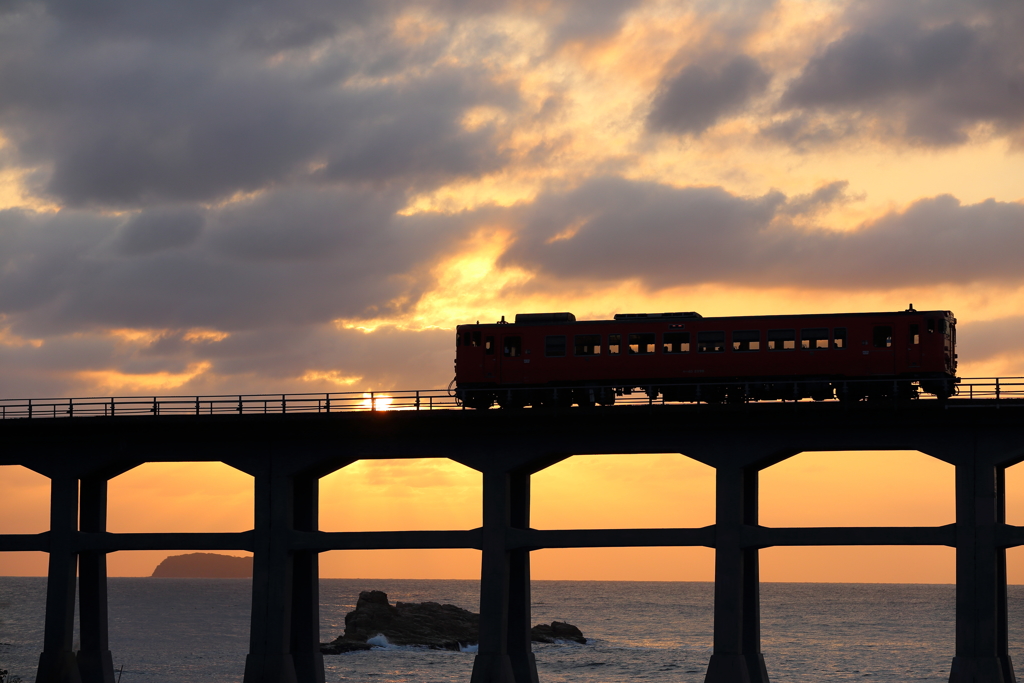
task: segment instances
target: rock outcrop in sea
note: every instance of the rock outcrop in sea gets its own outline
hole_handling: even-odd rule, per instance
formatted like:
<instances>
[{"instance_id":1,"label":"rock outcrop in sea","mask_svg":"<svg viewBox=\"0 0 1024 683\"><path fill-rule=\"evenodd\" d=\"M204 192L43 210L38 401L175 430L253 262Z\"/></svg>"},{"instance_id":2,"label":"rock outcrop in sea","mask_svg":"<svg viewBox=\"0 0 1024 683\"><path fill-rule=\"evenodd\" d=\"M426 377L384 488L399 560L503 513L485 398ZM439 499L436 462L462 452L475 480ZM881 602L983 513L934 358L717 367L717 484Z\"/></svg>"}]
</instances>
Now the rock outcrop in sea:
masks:
<instances>
[{"instance_id":1,"label":"rock outcrop in sea","mask_svg":"<svg viewBox=\"0 0 1024 683\"><path fill-rule=\"evenodd\" d=\"M458 650L465 646L478 644L479 615L454 605L433 602L413 603L398 602L394 605L390 604L387 594L381 591L362 591L355 609L345 616L345 633L330 643L321 644L322 654L337 654L358 650L366 650L374 646L368 641L382 635L391 645L414 645L437 649ZM555 621L551 624L541 624L531 629L532 641L550 643L562 640L586 643L586 639L578 628L568 623Z\"/></svg>"},{"instance_id":2,"label":"rock outcrop in sea","mask_svg":"<svg viewBox=\"0 0 1024 683\"><path fill-rule=\"evenodd\" d=\"M253 558L231 556L212 553L191 553L182 555L170 556L164 559L153 571L152 577L177 578L251 578L253 574Z\"/></svg>"}]
</instances>

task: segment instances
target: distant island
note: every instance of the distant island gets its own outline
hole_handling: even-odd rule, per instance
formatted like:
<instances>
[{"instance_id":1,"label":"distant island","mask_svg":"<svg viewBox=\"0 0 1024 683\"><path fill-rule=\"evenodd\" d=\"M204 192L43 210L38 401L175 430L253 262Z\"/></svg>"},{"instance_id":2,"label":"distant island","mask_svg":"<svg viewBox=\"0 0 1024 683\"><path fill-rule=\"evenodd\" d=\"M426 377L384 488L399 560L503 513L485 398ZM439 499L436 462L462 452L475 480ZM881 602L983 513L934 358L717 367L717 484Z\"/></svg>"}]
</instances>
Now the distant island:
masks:
<instances>
[{"instance_id":1,"label":"distant island","mask_svg":"<svg viewBox=\"0 0 1024 683\"><path fill-rule=\"evenodd\" d=\"M152 577L169 578L251 578L253 574L253 557L239 557L210 553L191 553L182 555L170 556L163 560L153 571Z\"/></svg>"}]
</instances>

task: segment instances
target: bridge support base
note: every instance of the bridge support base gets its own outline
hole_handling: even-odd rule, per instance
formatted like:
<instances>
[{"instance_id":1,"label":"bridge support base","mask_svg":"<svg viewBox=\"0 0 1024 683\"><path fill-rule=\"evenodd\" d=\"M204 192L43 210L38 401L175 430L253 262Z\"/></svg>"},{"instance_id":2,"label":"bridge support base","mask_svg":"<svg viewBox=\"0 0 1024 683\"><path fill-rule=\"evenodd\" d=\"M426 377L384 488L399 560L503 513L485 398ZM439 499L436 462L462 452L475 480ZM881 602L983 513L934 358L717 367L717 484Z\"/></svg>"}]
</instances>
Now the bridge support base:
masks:
<instances>
[{"instance_id":1,"label":"bridge support base","mask_svg":"<svg viewBox=\"0 0 1024 683\"><path fill-rule=\"evenodd\" d=\"M968 657L958 656L953 658L949 682L954 683L1015 683L1011 662L999 657Z\"/></svg>"},{"instance_id":2,"label":"bridge support base","mask_svg":"<svg viewBox=\"0 0 1024 683\"><path fill-rule=\"evenodd\" d=\"M75 654L70 650L52 652L44 650L41 654L36 679L37 683L83 683L79 671L78 664Z\"/></svg>"},{"instance_id":3,"label":"bridge support base","mask_svg":"<svg viewBox=\"0 0 1024 683\"><path fill-rule=\"evenodd\" d=\"M77 656L77 664L80 671L82 683L115 683L112 654L108 649L103 651L78 651Z\"/></svg>"},{"instance_id":4,"label":"bridge support base","mask_svg":"<svg viewBox=\"0 0 1024 683\"><path fill-rule=\"evenodd\" d=\"M764 659L761 653L747 655L741 654L713 654L710 660L704 683L768 683L769 680Z\"/></svg>"},{"instance_id":5,"label":"bridge support base","mask_svg":"<svg viewBox=\"0 0 1024 683\"><path fill-rule=\"evenodd\" d=\"M471 683L517 683L509 656L505 654L478 654L475 659L471 677Z\"/></svg>"}]
</instances>

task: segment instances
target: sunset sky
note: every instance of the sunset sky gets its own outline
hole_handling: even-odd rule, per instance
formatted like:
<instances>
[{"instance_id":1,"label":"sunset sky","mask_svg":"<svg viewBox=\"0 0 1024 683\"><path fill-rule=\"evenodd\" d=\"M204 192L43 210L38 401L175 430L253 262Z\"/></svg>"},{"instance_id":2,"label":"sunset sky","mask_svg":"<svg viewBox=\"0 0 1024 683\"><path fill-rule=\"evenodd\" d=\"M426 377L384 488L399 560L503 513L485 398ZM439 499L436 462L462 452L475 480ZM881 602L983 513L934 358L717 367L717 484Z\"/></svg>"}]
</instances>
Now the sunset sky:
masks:
<instances>
[{"instance_id":1,"label":"sunset sky","mask_svg":"<svg viewBox=\"0 0 1024 683\"><path fill-rule=\"evenodd\" d=\"M99 395L357 391L443 387L453 378L454 326L523 312L572 311L581 320L628 312L693 310L712 315L949 309L957 315L961 377L1024 375L1024 8L1017 0L726 1L624 0L203 0L101 0L85 3L0 1L0 398ZM763 473L762 522L769 525L945 524L953 521L953 468L916 453L803 454ZM535 477L534 527L545 528L713 524L713 472L679 454L575 458ZM468 528L479 524L479 475L446 461L358 463L323 480L322 529ZM252 525L251 479L220 464L145 465L111 483L111 531L234 531ZM769 549L762 553L765 581L951 581L952 549ZM544 550L533 554L536 578L712 579L712 550ZM476 551L325 553L323 576L470 577L480 568ZM38 532L46 529L47 481L20 468L0 468L1 533ZM110 559L112 575L148 574L165 553L115 553ZM0 554L0 575L44 573L43 555ZM1010 521L1024 525L1024 474L1009 470ZM1011 551L1011 580L1024 584L1024 551ZM885 471L883 486L868 485L867 468Z\"/></svg>"}]
</instances>

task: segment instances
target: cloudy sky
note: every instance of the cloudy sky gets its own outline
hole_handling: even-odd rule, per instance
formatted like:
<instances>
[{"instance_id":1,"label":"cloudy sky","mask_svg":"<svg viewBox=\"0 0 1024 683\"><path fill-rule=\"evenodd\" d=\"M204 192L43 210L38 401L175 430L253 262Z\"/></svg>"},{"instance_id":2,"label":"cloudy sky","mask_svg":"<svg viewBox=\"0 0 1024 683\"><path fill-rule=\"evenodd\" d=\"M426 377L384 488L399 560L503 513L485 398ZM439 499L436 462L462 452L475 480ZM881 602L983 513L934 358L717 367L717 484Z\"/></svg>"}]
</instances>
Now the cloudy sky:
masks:
<instances>
[{"instance_id":1,"label":"cloudy sky","mask_svg":"<svg viewBox=\"0 0 1024 683\"><path fill-rule=\"evenodd\" d=\"M923 309L952 309L960 321L961 375L1024 375L1024 6L1015 0L833 0L351 0L241 1L96 0L89 3L0 0L0 397L441 388L451 380L454 325L532 311L571 310L580 318L606 318L617 312L688 310L714 315Z\"/></svg>"}]
</instances>

